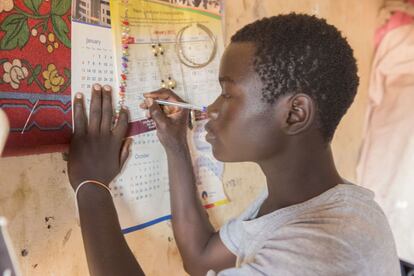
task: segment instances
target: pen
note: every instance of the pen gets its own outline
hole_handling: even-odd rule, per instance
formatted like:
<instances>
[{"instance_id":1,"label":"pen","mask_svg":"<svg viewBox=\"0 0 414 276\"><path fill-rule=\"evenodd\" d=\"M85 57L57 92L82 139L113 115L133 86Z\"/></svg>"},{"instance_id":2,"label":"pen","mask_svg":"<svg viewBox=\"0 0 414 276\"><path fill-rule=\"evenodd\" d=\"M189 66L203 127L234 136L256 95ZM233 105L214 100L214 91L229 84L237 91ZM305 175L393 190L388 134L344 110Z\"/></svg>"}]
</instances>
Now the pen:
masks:
<instances>
[{"instance_id":1,"label":"pen","mask_svg":"<svg viewBox=\"0 0 414 276\"><path fill-rule=\"evenodd\" d=\"M162 100L154 100L159 104L164 105L177 106L177 107L200 111L205 112L207 111L207 107L205 106L198 106L191 104L179 102L173 102Z\"/></svg>"}]
</instances>

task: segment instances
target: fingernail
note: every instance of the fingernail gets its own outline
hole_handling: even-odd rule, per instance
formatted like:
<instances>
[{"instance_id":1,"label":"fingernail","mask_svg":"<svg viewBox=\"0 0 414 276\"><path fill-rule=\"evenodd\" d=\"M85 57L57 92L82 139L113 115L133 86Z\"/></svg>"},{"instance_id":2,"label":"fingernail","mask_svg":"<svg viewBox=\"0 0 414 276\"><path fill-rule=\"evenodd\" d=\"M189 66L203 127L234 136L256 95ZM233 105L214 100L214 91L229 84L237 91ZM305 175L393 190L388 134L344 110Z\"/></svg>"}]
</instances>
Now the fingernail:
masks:
<instances>
[{"instance_id":1,"label":"fingernail","mask_svg":"<svg viewBox=\"0 0 414 276\"><path fill-rule=\"evenodd\" d=\"M145 115L147 118L151 118L150 112L148 110L147 112L146 110Z\"/></svg>"},{"instance_id":2,"label":"fingernail","mask_svg":"<svg viewBox=\"0 0 414 276\"><path fill-rule=\"evenodd\" d=\"M76 93L75 97L78 99L82 99L82 93L78 92L79 93Z\"/></svg>"},{"instance_id":3,"label":"fingernail","mask_svg":"<svg viewBox=\"0 0 414 276\"><path fill-rule=\"evenodd\" d=\"M105 91L110 92L111 90L111 86L107 85L104 85L103 88Z\"/></svg>"},{"instance_id":4,"label":"fingernail","mask_svg":"<svg viewBox=\"0 0 414 276\"><path fill-rule=\"evenodd\" d=\"M98 84L94 84L93 86L94 90L99 91L97 90L101 90L101 86Z\"/></svg>"},{"instance_id":5,"label":"fingernail","mask_svg":"<svg viewBox=\"0 0 414 276\"><path fill-rule=\"evenodd\" d=\"M152 106L153 102L153 99L151 98L147 98L143 101L145 101L145 103L148 107Z\"/></svg>"}]
</instances>

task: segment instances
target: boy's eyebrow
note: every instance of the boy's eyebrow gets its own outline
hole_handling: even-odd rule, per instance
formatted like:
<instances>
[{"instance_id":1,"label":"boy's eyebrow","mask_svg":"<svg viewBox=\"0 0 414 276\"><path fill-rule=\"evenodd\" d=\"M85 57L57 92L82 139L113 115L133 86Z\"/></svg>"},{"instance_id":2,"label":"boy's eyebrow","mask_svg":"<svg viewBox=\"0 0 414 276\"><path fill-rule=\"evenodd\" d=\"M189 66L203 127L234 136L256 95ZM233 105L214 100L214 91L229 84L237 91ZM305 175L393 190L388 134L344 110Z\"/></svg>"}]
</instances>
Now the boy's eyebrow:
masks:
<instances>
[{"instance_id":1,"label":"boy's eyebrow","mask_svg":"<svg viewBox=\"0 0 414 276\"><path fill-rule=\"evenodd\" d=\"M218 78L220 79L219 80L220 84L222 82L226 82L235 83L235 81L229 77L227 76L222 76Z\"/></svg>"}]
</instances>

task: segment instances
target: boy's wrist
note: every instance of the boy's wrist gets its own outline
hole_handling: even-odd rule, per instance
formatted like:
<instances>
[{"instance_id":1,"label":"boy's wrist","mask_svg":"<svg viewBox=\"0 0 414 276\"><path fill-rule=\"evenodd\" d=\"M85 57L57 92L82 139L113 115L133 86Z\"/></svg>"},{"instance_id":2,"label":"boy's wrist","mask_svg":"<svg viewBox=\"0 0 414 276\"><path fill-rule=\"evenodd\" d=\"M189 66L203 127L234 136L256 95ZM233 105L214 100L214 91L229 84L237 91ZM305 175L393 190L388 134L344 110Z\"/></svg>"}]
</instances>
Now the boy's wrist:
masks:
<instances>
[{"instance_id":1,"label":"boy's wrist","mask_svg":"<svg viewBox=\"0 0 414 276\"><path fill-rule=\"evenodd\" d=\"M175 144L171 146L165 147L165 152L166 150L167 157L172 156L186 154L189 152L189 147L187 141L188 140L183 140L183 141L176 143Z\"/></svg>"},{"instance_id":2,"label":"boy's wrist","mask_svg":"<svg viewBox=\"0 0 414 276\"><path fill-rule=\"evenodd\" d=\"M84 202L88 202L89 201L93 204L97 202L97 201L104 200L112 199L112 197L110 193L106 188L96 185L88 183L86 183L81 187L76 195L76 199L79 203Z\"/></svg>"},{"instance_id":3,"label":"boy's wrist","mask_svg":"<svg viewBox=\"0 0 414 276\"><path fill-rule=\"evenodd\" d=\"M89 179L92 182L98 182L103 185L109 188L109 184L112 180L102 172L92 171L89 170L88 173L77 174L73 174L73 175L69 174L69 181L75 192L79 186L84 182L88 182Z\"/></svg>"}]
</instances>

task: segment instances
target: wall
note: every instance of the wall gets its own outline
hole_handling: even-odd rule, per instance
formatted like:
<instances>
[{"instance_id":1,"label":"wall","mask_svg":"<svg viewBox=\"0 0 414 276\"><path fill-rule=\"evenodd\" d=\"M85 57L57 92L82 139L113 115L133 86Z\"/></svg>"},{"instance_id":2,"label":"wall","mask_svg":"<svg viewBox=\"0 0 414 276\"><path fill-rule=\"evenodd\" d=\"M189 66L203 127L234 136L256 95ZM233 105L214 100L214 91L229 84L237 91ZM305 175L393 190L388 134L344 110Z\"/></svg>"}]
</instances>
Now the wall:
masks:
<instances>
[{"instance_id":1,"label":"wall","mask_svg":"<svg viewBox=\"0 0 414 276\"><path fill-rule=\"evenodd\" d=\"M88 275L80 232L75 220L74 196L67 180L66 165L60 153L16 158L8 158L0 160L1 177L0 212L10 220L9 230L17 252L24 275ZM371 58L373 54L373 36L376 16L382 0L294 0L226 0L225 7L226 42L238 28L258 18L292 11L310 13L323 17L336 26L348 37L350 44L354 47L359 66L361 81L359 92L354 104L342 122L333 143L335 158L342 175L351 180L355 180L355 167L361 140L361 132L366 103L366 95ZM183 275L180 258L173 239L170 223L166 222L145 230L127 235L128 242L148 275ZM225 206L214 209L210 213L213 223L217 226L223 223L226 219L239 213L258 193L265 183L264 177L254 164L228 164L225 169L224 186L232 202Z\"/></svg>"}]
</instances>

